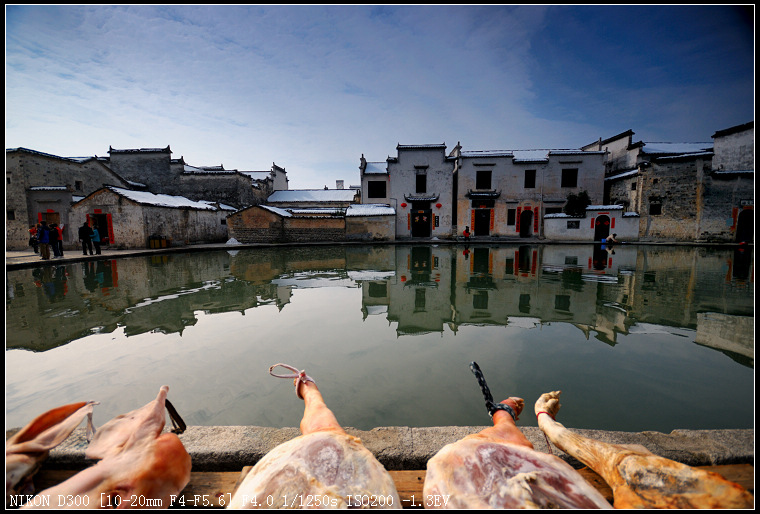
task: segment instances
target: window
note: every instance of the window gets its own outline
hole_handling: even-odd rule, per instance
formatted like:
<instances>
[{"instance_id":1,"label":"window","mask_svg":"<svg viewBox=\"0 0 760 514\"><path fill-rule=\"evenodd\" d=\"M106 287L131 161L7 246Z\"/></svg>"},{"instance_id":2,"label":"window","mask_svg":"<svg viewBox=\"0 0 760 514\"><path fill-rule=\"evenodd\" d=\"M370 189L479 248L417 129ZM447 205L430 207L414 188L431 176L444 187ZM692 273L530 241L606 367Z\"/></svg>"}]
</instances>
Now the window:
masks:
<instances>
[{"instance_id":1,"label":"window","mask_svg":"<svg viewBox=\"0 0 760 514\"><path fill-rule=\"evenodd\" d=\"M580 220L568 220L567 223L567 229L580 229Z\"/></svg>"},{"instance_id":2,"label":"window","mask_svg":"<svg viewBox=\"0 0 760 514\"><path fill-rule=\"evenodd\" d=\"M505 274L508 275L513 275L514 273L514 258L507 258L505 262Z\"/></svg>"},{"instance_id":3,"label":"window","mask_svg":"<svg viewBox=\"0 0 760 514\"><path fill-rule=\"evenodd\" d=\"M75 190L78 191L82 191L83 187L83 182L81 181L75 181Z\"/></svg>"},{"instance_id":4,"label":"window","mask_svg":"<svg viewBox=\"0 0 760 514\"><path fill-rule=\"evenodd\" d=\"M476 189L491 189L491 180L492 170L477 170L476 175Z\"/></svg>"},{"instance_id":5,"label":"window","mask_svg":"<svg viewBox=\"0 0 760 514\"><path fill-rule=\"evenodd\" d=\"M383 298L387 297L387 286L385 282L370 282L368 289L368 296L371 298Z\"/></svg>"},{"instance_id":6,"label":"window","mask_svg":"<svg viewBox=\"0 0 760 514\"><path fill-rule=\"evenodd\" d=\"M515 225L516 215L516 210L514 209L508 209L507 212L507 225L509 226L513 226Z\"/></svg>"},{"instance_id":7,"label":"window","mask_svg":"<svg viewBox=\"0 0 760 514\"><path fill-rule=\"evenodd\" d=\"M638 182L634 181L632 182L631 183L631 191L635 191L637 188L637 183Z\"/></svg>"},{"instance_id":8,"label":"window","mask_svg":"<svg viewBox=\"0 0 760 514\"><path fill-rule=\"evenodd\" d=\"M386 182L384 181L371 180L367 182L367 198L386 198Z\"/></svg>"},{"instance_id":9,"label":"window","mask_svg":"<svg viewBox=\"0 0 760 514\"><path fill-rule=\"evenodd\" d=\"M7 183L7 184L11 184L11 179L10 177L6 177Z\"/></svg>"},{"instance_id":10,"label":"window","mask_svg":"<svg viewBox=\"0 0 760 514\"><path fill-rule=\"evenodd\" d=\"M530 294L521 294L519 298L519 302L518 307L519 312L527 314L530 313Z\"/></svg>"},{"instance_id":11,"label":"window","mask_svg":"<svg viewBox=\"0 0 760 514\"><path fill-rule=\"evenodd\" d=\"M528 189L529 188L535 188L536 172L536 170L525 170L524 187L524 188Z\"/></svg>"},{"instance_id":12,"label":"window","mask_svg":"<svg viewBox=\"0 0 760 514\"><path fill-rule=\"evenodd\" d=\"M225 225L227 224L226 219L227 218L222 218L221 221L221 225Z\"/></svg>"},{"instance_id":13,"label":"window","mask_svg":"<svg viewBox=\"0 0 760 514\"><path fill-rule=\"evenodd\" d=\"M578 169L563 169L562 172L561 183L561 187L566 188L572 188L577 187Z\"/></svg>"},{"instance_id":14,"label":"window","mask_svg":"<svg viewBox=\"0 0 760 514\"><path fill-rule=\"evenodd\" d=\"M7 210L7 220L15 220L15 210Z\"/></svg>"},{"instance_id":15,"label":"window","mask_svg":"<svg viewBox=\"0 0 760 514\"><path fill-rule=\"evenodd\" d=\"M661 215L662 213L662 207L661 203L650 203L649 210L649 214L652 215Z\"/></svg>"},{"instance_id":16,"label":"window","mask_svg":"<svg viewBox=\"0 0 760 514\"><path fill-rule=\"evenodd\" d=\"M473 309L488 310L488 291L476 291L473 295Z\"/></svg>"},{"instance_id":17,"label":"window","mask_svg":"<svg viewBox=\"0 0 760 514\"><path fill-rule=\"evenodd\" d=\"M416 177L416 193L425 193L426 191L426 175L424 174L417 174Z\"/></svg>"},{"instance_id":18,"label":"window","mask_svg":"<svg viewBox=\"0 0 760 514\"><path fill-rule=\"evenodd\" d=\"M566 295L555 295L555 310L570 311L570 296Z\"/></svg>"}]
</instances>

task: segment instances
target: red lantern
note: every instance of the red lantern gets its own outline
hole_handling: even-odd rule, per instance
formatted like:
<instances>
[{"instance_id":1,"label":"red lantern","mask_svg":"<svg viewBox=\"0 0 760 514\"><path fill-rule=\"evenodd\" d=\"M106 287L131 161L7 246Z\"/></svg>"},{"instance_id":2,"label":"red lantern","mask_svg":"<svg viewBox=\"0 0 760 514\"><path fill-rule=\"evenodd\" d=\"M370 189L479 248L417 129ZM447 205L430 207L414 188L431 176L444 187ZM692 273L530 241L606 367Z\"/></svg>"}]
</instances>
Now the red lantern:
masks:
<instances>
[{"instance_id":1,"label":"red lantern","mask_svg":"<svg viewBox=\"0 0 760 514\"><path fill-rule=\"evenodd\" d=\"M407 204L406 203L402 203L400 204L402 208L406 208L407 206Z\"/></svg>"},{"instance_id":2,"label":"red lantern","mask_svg":"<svg viewBox=\"0 0 760 514\"><path fill-rule=\"evenodd\" d=\"M436 206L439 210L442 206L442 204L441 203L437 203Z\"/></svg>"}]
</instances>

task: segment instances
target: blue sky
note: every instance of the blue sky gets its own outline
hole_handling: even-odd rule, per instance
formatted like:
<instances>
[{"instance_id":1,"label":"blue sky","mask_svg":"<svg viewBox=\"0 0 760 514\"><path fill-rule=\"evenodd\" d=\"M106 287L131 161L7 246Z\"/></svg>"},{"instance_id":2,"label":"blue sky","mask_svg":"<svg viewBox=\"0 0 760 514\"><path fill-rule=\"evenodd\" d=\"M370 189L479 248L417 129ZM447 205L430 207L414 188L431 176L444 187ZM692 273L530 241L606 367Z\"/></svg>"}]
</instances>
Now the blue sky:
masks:
<instances>
[{"instance_id":1,"label":"blue sky","mask_svg":"<svg viewBox=\"0 0 760 514\"><path fill-rule=\"evenodd\" d=\"M273 162L287 169L291 189L333 187L337 178L356 185L361 154L371 161L384 161L401 144L462 144L464 150L573 148L632 129L636 140L679 142L711 141L713 132L754 120L754 7L702 6L151 6L6 6L6 148L24 147L61 156L107 155L108 148L171 147L174 155L195 166L223 164L227 169L268 170Z\"/></svg>"}]
</instances>

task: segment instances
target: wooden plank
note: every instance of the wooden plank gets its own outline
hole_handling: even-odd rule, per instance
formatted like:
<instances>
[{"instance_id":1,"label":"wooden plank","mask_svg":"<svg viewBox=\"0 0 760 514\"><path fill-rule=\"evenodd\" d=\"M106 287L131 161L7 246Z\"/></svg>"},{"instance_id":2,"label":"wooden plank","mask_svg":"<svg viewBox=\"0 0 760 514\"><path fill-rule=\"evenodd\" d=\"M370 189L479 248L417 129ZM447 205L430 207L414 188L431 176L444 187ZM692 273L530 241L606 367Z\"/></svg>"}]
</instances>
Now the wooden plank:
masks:
<instances>
[{"instance_id":1,"label":"wooden plank","mask_svg":"<svg viewBox=\"0 0 760 514\"><path fill-rule=\"evenodd\" d=\"M251 468L249 465L240 472L193 472L189 483L171 506L189 508L197 507L214 508L223 507L228 504L234 492ZM422 493L426 472L422 470L390 471L404 508L424 508L424 499ZM699 468L717 473L738 484L754 494L754 467L750 464L704 466ZM74 475L78 471L64 470L47 470L43 469L35 475L35 489L40 491L58 484ZM593 487L597 488L608 501L612 502L612 491L603 479L588 467L577 470Z\"/></svg>"}]
</instances>

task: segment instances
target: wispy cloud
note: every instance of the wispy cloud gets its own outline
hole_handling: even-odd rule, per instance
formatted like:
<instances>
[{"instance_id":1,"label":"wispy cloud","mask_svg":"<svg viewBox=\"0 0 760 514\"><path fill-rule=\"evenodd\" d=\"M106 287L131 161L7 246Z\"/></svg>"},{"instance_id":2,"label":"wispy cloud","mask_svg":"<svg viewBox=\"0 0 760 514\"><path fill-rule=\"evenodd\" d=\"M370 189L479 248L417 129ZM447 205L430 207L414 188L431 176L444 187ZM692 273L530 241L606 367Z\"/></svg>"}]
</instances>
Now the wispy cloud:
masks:
<instances>
[{"instance_id":1,"label":"wispy cloud","mask_svg":"<svg viewBox=\"0 0 760 514\"><path fill-rule=\"evenodd\" d=\"M468 6L8 6L6 10L6 147L25 146L60 155L104 154L108 147L170 146L195 165L219 163L240 169L267 169L274 161L288 169L292 187L321 187L338 179L357 180L359 155L378 161L395 152L396 143L461 143L470 149L573 147L631 128L639 135L650 130L661 139L708 139L715 130L750 120L754 114L753 31L741 26L741 12L727 8Z\"/></svg>"}]
</instances>

